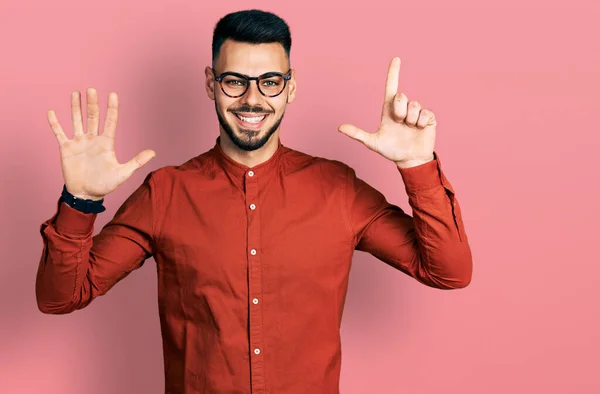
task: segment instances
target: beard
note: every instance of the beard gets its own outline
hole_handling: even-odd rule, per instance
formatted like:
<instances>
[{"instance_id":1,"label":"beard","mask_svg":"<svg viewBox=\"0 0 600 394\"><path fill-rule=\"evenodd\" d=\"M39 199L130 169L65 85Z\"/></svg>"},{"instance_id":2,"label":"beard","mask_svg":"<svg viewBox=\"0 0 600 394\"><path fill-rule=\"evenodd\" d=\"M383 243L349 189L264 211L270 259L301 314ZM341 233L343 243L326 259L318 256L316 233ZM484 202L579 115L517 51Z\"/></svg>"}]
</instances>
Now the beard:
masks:
<instances>
[{"instance_id":1,"label":"beard","mask_svg":"<svg viewBox=\"0 0 600 394\"><path fill-rule=\"evenodd\" d=\"M265 145L267 142L279 127L285 113L285 109L282 114L268 130L263 136L259 138L262 129L258 130L244 129L238 126L242 137L238 136L234 130L234 126L227 121L220 111L215 100L215 107L219 123L234 144L239 148L246 151L253 151L258 149ZM251 109L246 112L268 112L261 109ZM270 117L274 112L269 112Z\"/></svg>"}]
</instances>

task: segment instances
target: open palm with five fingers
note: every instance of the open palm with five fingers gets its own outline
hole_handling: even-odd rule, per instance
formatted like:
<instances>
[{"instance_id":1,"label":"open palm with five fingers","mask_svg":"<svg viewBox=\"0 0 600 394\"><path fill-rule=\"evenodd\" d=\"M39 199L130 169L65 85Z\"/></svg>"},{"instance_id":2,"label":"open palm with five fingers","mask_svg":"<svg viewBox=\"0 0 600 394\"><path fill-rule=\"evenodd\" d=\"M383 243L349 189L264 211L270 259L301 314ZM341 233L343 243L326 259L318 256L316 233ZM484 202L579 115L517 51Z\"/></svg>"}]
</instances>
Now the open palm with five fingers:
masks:
<instances>
[{"instance_id":1,"label":"open palm with five fingers","mask_svg":"<svg viewBox=\"0 0 600 394\"><path fill-rule=\"evenodd\" d=\"M84 132L80 93L76 91L71 94L71 113L74 132L71 139L67 138L59 123L53 110L48 111L47 116L51 127L58 141L61 158L62 171L66 188L70 193L79 198L86 199L99 200L114 190L131 176L133 172L144 165L155 156L155 152L151 150L145 150L139 153L129 161L122 164L118 162L114 149L114 145L118 114L118 98L116 93L109 94L108 101L108 108L102 134L98 134L100 114L97 91L90 87L86 92L87 118L87 130Z\"/></svg>"},{"instance_id":2,"label":"open palm with five fingers","mask_svg":"<svg viewBox=\"0 0 600 394\"><path fill-rule=\"evenodd\" d=\"M398 84L401 59L395 56L390 63L386 83L381 123L377 131L373 133L366 132L352 124L343 124L339 126L338 131L362 143L370 149L393 161L400 167L406 168L423 164L434 159L434 147L436 132L436 121L433 111L423 108L417 101L409 101L406 95L398 91Z\"/></svg>"}]
</instances>

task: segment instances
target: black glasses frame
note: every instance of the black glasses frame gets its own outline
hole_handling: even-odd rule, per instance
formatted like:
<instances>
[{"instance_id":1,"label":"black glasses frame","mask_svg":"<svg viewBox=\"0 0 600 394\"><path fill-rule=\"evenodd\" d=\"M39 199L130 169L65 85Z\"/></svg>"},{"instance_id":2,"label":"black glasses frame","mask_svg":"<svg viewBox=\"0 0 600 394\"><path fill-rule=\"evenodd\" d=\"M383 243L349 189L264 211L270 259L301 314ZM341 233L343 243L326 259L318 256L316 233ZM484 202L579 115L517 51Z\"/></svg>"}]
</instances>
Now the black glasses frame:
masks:
<instances>
[{"instance_id":1,"label":"black glasses frame","mask_svg":"<svg viewBox=\"0 0 600 394\"><path fill-rule=\"evenodd\" d=\"M221 89L225 95L232 98L236 98L241 97L247 93L251 81L255 80L259 91L263 96L272 98L278 96L284 91L288 81L291 79L291 74L292 69L289 69L287 73L275 72L271 72L265 73L257 77L250 77L246 75L234 72L225 72L217 76L214 67L212 70L215 75L215 81L219 82ZM229 75L234 76L246 80L246 88L243 93L235 96L230 95L226 93L224 87L223 89L222 81L224 77ZM280 92L274 95L267 95L261 90L259 81L263 79L274 77L275 76L279 76L284 78L284 84Z\"/></svg>"}]
</instances>

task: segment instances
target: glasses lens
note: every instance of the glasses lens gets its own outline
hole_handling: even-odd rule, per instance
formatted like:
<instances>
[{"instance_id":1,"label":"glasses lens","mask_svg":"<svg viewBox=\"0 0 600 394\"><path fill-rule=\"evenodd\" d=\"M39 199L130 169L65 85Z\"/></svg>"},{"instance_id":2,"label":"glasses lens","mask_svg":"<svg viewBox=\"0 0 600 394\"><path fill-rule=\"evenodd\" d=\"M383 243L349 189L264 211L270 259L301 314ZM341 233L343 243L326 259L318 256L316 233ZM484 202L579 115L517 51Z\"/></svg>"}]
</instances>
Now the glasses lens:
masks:
<instances>
[{"instance_id":1,"label":"glasses lens","mask_svg":"<svg viewBox=\"0 0 600 394\"><path fill-rule=\"evenodd\" d=\"M273 96L277 95L282 92L284 87L285 83L284 77L280 76L269 76L258 81L259 87L263 94L267 96Z\"/></svg>"},{"instance_id":2,"label":"glasses lens","mask_svg":"<svg viewBox=\"0 0 600 394\"><path fill-rule=\"evenodd\" d=\"M221 82L223 90L227 95L234 96L238 96L244 94L247 87L247 81L242 78L230 75L225 75Z\"/></svg>"}]
</instances>

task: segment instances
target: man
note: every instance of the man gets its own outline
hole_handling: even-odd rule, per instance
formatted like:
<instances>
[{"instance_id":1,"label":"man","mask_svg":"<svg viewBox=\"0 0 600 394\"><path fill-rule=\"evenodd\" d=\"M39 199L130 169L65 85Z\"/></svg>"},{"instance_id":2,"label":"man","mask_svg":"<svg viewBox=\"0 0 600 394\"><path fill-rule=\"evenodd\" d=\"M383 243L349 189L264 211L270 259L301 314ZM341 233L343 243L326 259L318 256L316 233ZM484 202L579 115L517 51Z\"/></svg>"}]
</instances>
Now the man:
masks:
<instances>
[{"instance_id":1,"label":"man","mask_svg":"<svg viewBox=\"0 0 600 394\"><path fill-rule=\"evenodd\" d=\"M72 93L73 139L67 139L53 111L48 112L49 122L59 142L65 184L55 215L40 226L44 244L36 284L38 306L43 313L62 314L83 308L153 256L157 265L159 309L164 355L165 393L274 393L279 394L338 393L341 363L340 326L353 250L365 251L428 286L444 289L464 288L471 281L472 259L455 192L443 173L434 145L436 123L433 114L397 91L400 58L392 59L387 77L381 125L376 133L367 133L351 125L341 125L339 130L394 163L403 179L414 218L388 202L382 194L357 177L354 170L341 162L310 156L282 145L278 134L287 103L292 103L296 94L295 73L290 64L291 39L287 24L273 13L251 10L226 15L215 27L213 39L213 65L205 69L207 95L214 101L220 128L214 147L178 166L167 166L151 172L97 235L91 236L96 215L103 210L102 199L156 154L151 150L142 151L126 164L118 164L113 150L118 111L118 96L110 94L103 134L98 133L99 114L97 94L92 88L87 90L87 132L84 133L79 93Z\"/></svg>"}]
</instances>

